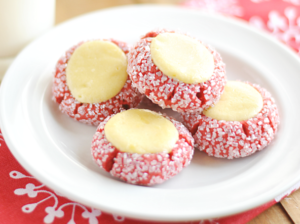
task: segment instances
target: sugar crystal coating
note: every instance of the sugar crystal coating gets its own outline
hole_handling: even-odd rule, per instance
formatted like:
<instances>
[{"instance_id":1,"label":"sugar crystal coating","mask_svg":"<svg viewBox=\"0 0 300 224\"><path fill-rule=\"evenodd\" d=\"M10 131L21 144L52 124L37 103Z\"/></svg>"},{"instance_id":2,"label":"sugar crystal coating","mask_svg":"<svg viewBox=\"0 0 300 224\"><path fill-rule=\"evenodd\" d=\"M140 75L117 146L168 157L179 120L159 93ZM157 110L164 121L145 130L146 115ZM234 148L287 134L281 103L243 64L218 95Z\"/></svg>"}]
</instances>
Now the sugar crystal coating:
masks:
<instances>
[{"instance_id":1,"label":"sugar crystal coating","mask_svg":"<svg viewBox=\"0 0 300 224\"><path fill-rule=\"evenodd\" d=\"M255 84L250 84L263 96L263 108L255 117L242 121L232 121L218 120L211 118L199 113L182 113L182 117L186 126L191 132L195 140L195 146L201 151L206 152L209 156L213 156L221 158L226 158L230 159L248 156L263 149L273 140L278 128L279 122L279 118L278 109L270 93L266 90Z\"/></svg>"},{"instance_id":2,"label":"sugar crystal coating","mask_svg":"<svg viewBox=\"0 0 300 224\"><path fill-rule=\"evenodd\" d=\"M194 140L189 132L183 124L166 116L163 116L170 120L175 126L179 133L179 138L174 147L170 153L147 153L143 154L122 152L112 145L106 138L104 132L104 127L107 122L113 115L111 115L102 122L100 123L94 136L93 137L91 149L92 156L97 165L108 172L113 176L119 178L124 181L132 184L145 185L152 185L161 183L177 174L190 163L193 153Z\"/></svg>"},{"instance_id":3,"label":"sugar crystal coating","mask_svg":"<svg viewBox=\"0 0 300 224\"><path fill-rule=\"evenodd\" d=\"M59 108L62 112L66 114L72 118L80 122L96 126L108 116L119 112L125 109L133 108L137 106L141 100L142 96L136 88L132 86L132 81L128 78L124 86L118 94L112 98L106 101L99 103L82 103L76 100L72 95L67 85L66 80L66 70L67 64L69 60L75 49L79 47L83 42L82 42L69 49L63 57L61 57L57 63L55 72L54 77L52 89L53 100L59 104ZM126 43L110 39L105 40L110 41L120 47L126 55L128 52L128 48Z\"/></svg>"},{"instance_id":4,"label":"sugar crystal coating","mask_svg":"<svg viewBox=\"0 0 300 224\"><path fill-rule=\"evenodd\" d=\"M162 73L159 69L153 62L151 58L150 46L152 39L162 32L175 32L173 31L160 30L147 33L144 37L142 37L130 51L128 55L128 64L127 71L133 83L133 86L137 87L139 91L147 96L153 103L157 104L163 108L171 108L176 111L181 112L200 112L214 104L219 98L224 89L226 81L225 76L225 64L223 63L219 53L202 43L214 57L214 70L212 75L209 80L198 84L187 84L169 77Z\"/></svg>"}]
</instances>

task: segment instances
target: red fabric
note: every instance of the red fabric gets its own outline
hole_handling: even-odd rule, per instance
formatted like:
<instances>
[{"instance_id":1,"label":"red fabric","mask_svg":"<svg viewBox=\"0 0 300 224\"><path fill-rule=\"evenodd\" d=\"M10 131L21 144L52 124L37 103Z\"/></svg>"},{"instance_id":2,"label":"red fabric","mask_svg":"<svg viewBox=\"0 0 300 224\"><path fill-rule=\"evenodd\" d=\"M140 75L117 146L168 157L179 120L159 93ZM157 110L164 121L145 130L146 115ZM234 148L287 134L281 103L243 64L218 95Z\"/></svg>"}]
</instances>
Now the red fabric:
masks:
<instances>
[{"instance_id":1,"label":"red fabric","mask_svg":"<svg viewBox=\"0 0 300 224\"><path fill-rule=\"evenodd\" d=\"M58 193L53 191L42 184L32 177L15 159L9 150L2 137L0 135L0 157L1 171L0 175L1 179L0 184L0 213L1 223L8 224L22 224L26 223L37 224L45 223L62 224L114 224L118 223L127 224L167 224L164 222L149 222L131 219L120 216L108 214L69 200ZM276 203L274 199L273 201L252 210L236 215L219 219L214 219L191 222L187 222L190 224L206 224L210 223L229 224L244 224L269 207ZM51 215L53 210L56 216ZM24 213L25 208L30 208ZM186 224L186 222L182 222L178 224Z\"/></svg>"},{"instance_id":2,"label":"red fabric","mask_svg":"<svg viewBox=\"0 0 300 224\"><path fill-rule=\"evenodd\" d=\"M136 220L131 219L120 216L108 214L71 201L41 184L28 173L15 159L9 150L1 136L0 137L0 157L1 171L0 175L1 179L0 184L0 211L1 223L8 224L12 223L17 224L31 223L32 224L49 223L58 224L95 224L99 223L104 224L114 224L118 223L127 224L167 224L162 222L152 222ZM229 224L244 224L277 202L274 200L259 207L243 213L236 215L219 219L214 219L191 222L187 222L190 224L206 224L210 223ZM31 208L30 212L24 212L21 208ZM51 216L52 212L49 216L49 211L56 211L56 216ZM35 187L35 189L30 191L30 187ZM91 218L85 218L87 213ZM186 222L182 222L178 224L186 224ZM59 212L62 205L64 207L60 210L63 212Z\"/></svg>"},{"instance_id":3,"label":"red fabric","mask_svg":"<svg viewBox=\"0 0 300 224\"><path fill-rule=\"evenodd\" d=\"M14 158L7 147L2 137L0 135L0 162L1 166L0 179L0 222L6 224L22 224L26 223L35 224L45 223L64 224L94 224L98 223L105 224L113 224L117 223L132 224L149 224L155 222L146 222L138 220L134 220L101 212L71 201L47 188L29 175ZM269 31L277 38L291 46L297 52L299 52L300 46L300 0L201 0L187 0L182 5L186 7L196 7L237 17L250 22L251 24ZM181 222L192 224L217 224L245 224L259 214L277 202L273 199L272 201L252 210L239 214L219 219L201 220L194 222ZM31 208L31 212L23 212L22 209ZM290 189L289 193L298 188L295 185L295 189Z\"/></svg>"},{"instance_id":4,"label":"red fabric","mask_svg":"<svg viewBox=\"0 0 300 224\"><path fill-rule=\"evenodd\" d=\"M182 5L185 7L198 8L206 11L224 14L245 20L249 22L249 24L261 29L267 30L274 36L291 47L297 52L300 52L300 4L300 0L186 0Z\"/></svg>"}]
</instances>

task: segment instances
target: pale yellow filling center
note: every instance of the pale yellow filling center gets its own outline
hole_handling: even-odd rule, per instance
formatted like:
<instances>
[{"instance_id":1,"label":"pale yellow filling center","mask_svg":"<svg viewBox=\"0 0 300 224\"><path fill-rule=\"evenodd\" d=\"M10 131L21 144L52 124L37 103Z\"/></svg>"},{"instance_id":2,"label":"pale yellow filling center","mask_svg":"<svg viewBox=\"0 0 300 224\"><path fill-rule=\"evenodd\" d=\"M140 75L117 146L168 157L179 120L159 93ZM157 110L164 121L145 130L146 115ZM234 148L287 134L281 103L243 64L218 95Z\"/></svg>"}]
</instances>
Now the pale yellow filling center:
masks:
<instances>
[{"instance_id":1,"label":"pale yellow filling center","mask_svg":"<svg viewBox=\"0 0 300 224\"><path fill-rule=\"evenodd\" d=\"M209 80L213 73L214 67L214 62L213 55L209 52L207 48L197 40L182 34L172 33L161 33L153 39L150 46L151 56L154 63L164 74L170 77L178 80L188 84L192 84L201 83Z\"/></svg>"},{"instance_id":2,"label":"pale yellow filling center","mask_svg":"<svg viewBox=\"0 0 300 224\"><path fill-rule=\"evenodd\" d=\"M225 89L218 102L214 106L203 112L205 116L215 119L219 120L232 121L240 121L247 120L256 116L260 112L263 107L263 99L261 95L255 88L248 84L236 81L228 81L226 85L225 84Z\"/></svg>"},{"instance_id":3,"label":"pale yellow filling center","mask_svg":"<svg viewBox=\"0 0 300 224\"><path fill-rule=\"evenodd\" d=\"M174 147L179 137L179 134L175 126L169 120L158 114L152 111L143 109L131 109L117 114L110 119L105 126L104 130L106 139L114 146L118 149L123 152L144 154L145 153L155 153L164 152L169 153Z\"/></svg>"},{"instance_id":4,"label":"pale yellow filling center","mask_svg":"<svg viewBox=\"0 0 300 224\"><path fill-rule=\"evenodd\" d=\"M127 67L127 59L125 53L116 45L108 41L96 40L98 41L93 41L85 42L74 51L67 65L66 74L67 84L74 98L83 103L97 103L105 101L117 95L123 87L127 79L128 75L126 71Z\"/></svg>"}]
</instances>

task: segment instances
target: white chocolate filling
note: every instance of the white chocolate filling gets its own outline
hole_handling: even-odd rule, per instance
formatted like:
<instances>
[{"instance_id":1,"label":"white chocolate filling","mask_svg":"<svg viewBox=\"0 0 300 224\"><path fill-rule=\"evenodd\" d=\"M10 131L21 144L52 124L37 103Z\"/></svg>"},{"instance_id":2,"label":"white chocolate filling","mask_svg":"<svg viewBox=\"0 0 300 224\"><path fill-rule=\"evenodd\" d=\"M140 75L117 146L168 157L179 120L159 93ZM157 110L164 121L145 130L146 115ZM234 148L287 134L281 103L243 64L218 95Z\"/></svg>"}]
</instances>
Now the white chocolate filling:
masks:
<instances>
[{"instance_id":1,"label":"white chocolate filling","mask_svg":"<svg viewBox=\"0 0 300 224\"><path fill-rule=\"evenodd\" d=\"M106 139L114 146L119 150L123 152L144 154L145 153L157 153L164 152L169 153L174 147L179 137L179 134L175 126L169 120L158 114L152 111L143 109L131 109L117 114L110 119L105 126L104 130Z\"/></svg>"},{"instance_id":2,"label":"white chocolate filling","mask_svg":"<svg viewBox=\"0 0 300 224\"><path fill-rule=\"evenodd\" d=\"M162 33L153 38L150 46L151 56L154 63L164 74L170 77L178 80L188 84L192 84L201 83L209 80L213 73L214 67L214 62L213 55L209 52L207 48L197 40L182 34L172 33Z\"/></svg>"},{"instance_id":3,"label":"white chocolate filling","mask_svg":"<svg viewBox=\"0 0 300 224\"><path fill-rule=\"evenodd\" d=\"M99 103L107 100L113 97L119 93L125 84L128 75L126 71L127 67L127 59L125 53L116 45L108 41L97 40L93 41L85 42L74 51L67 65L66 76L67 84L74 98L83 103Z\"/></svg>"},{"instance_id":4,"label":"white chocolate filling","mask_svg":"<svg viewBox=\"0 0 300 224\"><path fill-rule=\"evenodd\" d=\"M247 120L256 116L260 112L263 107L263 99L261 95L255 88L248 84L236 81L228 81L225 87L224 91L219 100L214 106L202 112L208 117L219 120L232 121L240 121Z\"/></svg>"}]
</instances>

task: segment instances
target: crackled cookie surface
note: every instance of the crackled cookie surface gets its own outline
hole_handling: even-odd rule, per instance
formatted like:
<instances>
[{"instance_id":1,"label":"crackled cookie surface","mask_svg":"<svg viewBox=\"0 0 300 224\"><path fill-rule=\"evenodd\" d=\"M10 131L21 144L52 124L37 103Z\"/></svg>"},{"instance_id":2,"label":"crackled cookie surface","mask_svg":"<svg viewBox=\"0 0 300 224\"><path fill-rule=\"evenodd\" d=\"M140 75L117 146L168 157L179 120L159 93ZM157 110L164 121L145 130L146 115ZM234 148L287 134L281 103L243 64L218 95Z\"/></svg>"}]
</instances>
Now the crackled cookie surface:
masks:
<instances>
[{"instance_id":1,"label":"crackled cookie surface","mask_svg":"<svg viewBox=\"0 0 300 224\"><path fill-rule=\"evenodd\" d=\"M119 178L124 181L132 184L145 185L152 185L160 183L174 176L190 163L193 153L194 140L189 132L183 124L168 117L148 110L136 109L131 109L119 114L110 116L100 123L93 138L91 149L93 158L98 165L113 176ZM163 136L157 136L158 133ZM126 132L133 131L130 133Z\"/></svg>"},{"instance_id":2,"label":"crackled cookie surface","mask_svg":"<svg viewBox=\"0 0 300 224\"><path fill-rule=\"evenodd\" d=\"M188 128L192 133L196 143L196 147L211 156L230 159L248 156L265 148L273 140L278 128L279 122L279 118L278 109L270 93L266 90L255 84L236 82L227 82L234 87L227 92L225 86L225 96L221 102L221 106L218 106L219 102L212 108L201 114L197 113L191 114L186 113L182 114L184 122ZM235 85L239 85L243 90L238 90L236 95L233 90L237 90ZM209 110L216 110L210 113ZM236 102L231 101L236 98ZM244 98L243 102L239 101ZM243 95L246 93L250 95Z\"/></svg>"},{"instance_id":3,"label":"crackled cookie surface","mask_svg":"<svg viewBox=\"0 0 300 224\"><path fill-rule=\"evenodd\" d=\"M67 84L74 98L80 102L85 103L99 103L107 100L113 97L119 93L123 87L127 79L128 75L126 71L127 67L127 59L125 53L115 44L109 41L97 40L95 41L85 42L76 49L70 58L66 71Z\"/></svg>"},{"instance_id":4,"label":"crackled cookie surface","mask_svg":"<svg viewBox=\"0 0 300 224\"><path fill-rule=\"evenodd\" d=\"M142 99L142 95L132 85L131 81L126 73L126 56L128 52L128 47L126 43L110 39L104 40L82 42L68 50L64 56L57 61L52 90L53 100L59 104L59 109L72 118L83 123L93 125L97 125L108 116L119 112L125 109L136 107Z\"/></svg>"},{"instance_id":5,"label":"crackled cookie surface","mask_svg":"<svg viewBox=\"0 0 300 224\"><path fill-rule=\"evenodd\" d=\"M181 112L201 112L214 104L219 98L224 89L226 81L225 76L225 65L217 52L202 42L189 36L172 31L162 30L150 32L140 39L130 51L128 55L128 73L134 85L139 91L147 96L153 103L157 104L163 108L171 108L176 111Z\"/></svg>"}]
</instances>

